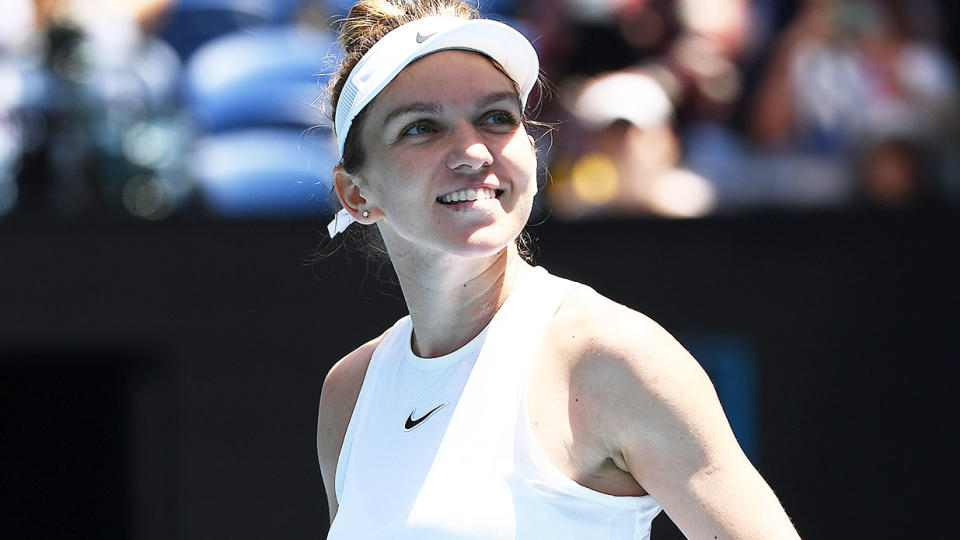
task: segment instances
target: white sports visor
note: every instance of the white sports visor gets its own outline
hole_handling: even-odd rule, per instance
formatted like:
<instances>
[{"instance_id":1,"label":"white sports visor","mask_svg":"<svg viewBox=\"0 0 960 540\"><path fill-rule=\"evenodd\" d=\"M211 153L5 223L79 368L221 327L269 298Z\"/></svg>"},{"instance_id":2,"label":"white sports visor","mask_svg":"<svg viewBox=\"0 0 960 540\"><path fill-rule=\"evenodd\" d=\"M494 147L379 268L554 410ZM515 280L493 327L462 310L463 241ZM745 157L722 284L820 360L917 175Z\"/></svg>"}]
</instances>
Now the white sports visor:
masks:
<instances>
[{"instance_id":1,"label":"white sports visor","mask_svg":"<svg viewBox=\"0 0 960 540\"><path fill-rule=\"evenodd\" d=\"M339 150L342 158L346 139L354 119L407 65L431 53L451 49L472 51L486 55L501 65L508 76L518 85L521 107L525 108L528 97L538 78L539 64L537 53L529 41L519 32L507 25L487 19L470 20L452 16L430 16L407 23L389 32L370 48L351 71L343 87L336 106L335 127ZM331 238L355 221L345 209L341 209L327 228Z\"/></svg>"}]
</instances>

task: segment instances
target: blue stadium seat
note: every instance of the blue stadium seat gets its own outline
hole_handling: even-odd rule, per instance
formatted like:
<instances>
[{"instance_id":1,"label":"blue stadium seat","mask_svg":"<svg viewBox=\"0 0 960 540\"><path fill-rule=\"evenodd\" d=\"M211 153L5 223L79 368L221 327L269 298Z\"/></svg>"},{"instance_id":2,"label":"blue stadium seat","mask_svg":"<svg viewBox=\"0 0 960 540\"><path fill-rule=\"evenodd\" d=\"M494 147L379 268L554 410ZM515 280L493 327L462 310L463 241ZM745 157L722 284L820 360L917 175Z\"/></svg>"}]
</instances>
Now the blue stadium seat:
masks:
<instances>
[{"instance_id":1,"label":"blue stadium seat","mask_svg":"<svg viewBox=\"0 0 960 540\"><path fill-rule=\"evenodd\" d=\"M200 46L214 38L239 30L264 25L292 24L305 0L176 0L159 35L174 47L182 60L187 60Z\"/></svg>"},{"instance_id":2,"label":"blue stadium seat","mask_svg":"<svg viewBox=\"0 0 960 540\"><path fill-rule=\"evenodd\" d=\"M309 217L330 215L331 171L339 159L334 140L328 130L317 129L310 132L292 128L259 128L212 135L200 140L191 161L190 169L209 211L218 217L247 219Z\"/></svg>"},{"instance_id":3,"label":"blue stadium seat","mask_svg":"<svg viewBox=\"0 0 960 540\"><path fill-rule=\"evenodd\" d=\"M334 36L330 33L293 27L259 29L220 37L201 47L187 64L184 75L184 102L202 130L213 131L268 125L289 125L310 126L324 121L319 109L313 104L322 93L329 74L335 66Z\"/></svg>"},{"instance_id":4,"label":"blue stadium seat","mask_svg":"<svg viewBox=\"0 0 960 540\"><path fill-rule=\"evenodd\" d=\"M717 394L735 435L744 452L755 465L759 464L760 455L758 418L757 353L750 339L746 336L737 332L727 331L686 332L677 336L679 340L699 362L710 378L715 387Z\"/></svg>"}]
</instances>

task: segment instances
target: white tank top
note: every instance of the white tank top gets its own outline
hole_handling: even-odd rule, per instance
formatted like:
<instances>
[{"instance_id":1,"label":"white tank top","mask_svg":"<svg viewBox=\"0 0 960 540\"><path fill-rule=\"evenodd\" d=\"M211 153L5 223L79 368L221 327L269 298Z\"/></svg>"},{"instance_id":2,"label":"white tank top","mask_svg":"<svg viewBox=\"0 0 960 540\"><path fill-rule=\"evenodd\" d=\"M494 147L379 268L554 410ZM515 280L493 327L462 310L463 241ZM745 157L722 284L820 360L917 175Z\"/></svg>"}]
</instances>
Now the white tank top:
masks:
<instances>
[{"instance_id":1,"label":"white tank top","mask_svg":"<svg viewBox=\"0 0 960 540\"><path fill-rule=\"evenodd\" d=\"M650 524L661 508L651 496L625 497L608 495L584 487L563 474L549 460L533 434L527 410L527 391L530 368L547 326L567 294L578 285L537 268L523 278L485 329L474 339L453 353L434 359L421 359L411 352L412 325L408 316L399 320L380 343L370 361L346 434L337 465L335 489L339 508L329 534L329 539L607 539L649 539Z\"/></svg>"}]
</instances>

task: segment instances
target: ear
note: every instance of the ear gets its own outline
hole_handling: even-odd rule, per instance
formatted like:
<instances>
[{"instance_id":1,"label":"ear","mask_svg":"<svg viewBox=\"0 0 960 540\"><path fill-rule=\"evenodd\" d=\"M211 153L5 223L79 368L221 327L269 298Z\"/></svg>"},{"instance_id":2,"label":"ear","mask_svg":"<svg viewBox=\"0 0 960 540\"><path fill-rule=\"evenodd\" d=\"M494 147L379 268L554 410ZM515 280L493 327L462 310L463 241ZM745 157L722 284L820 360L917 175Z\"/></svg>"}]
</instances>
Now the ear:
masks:
<instances>
[{"instance_id":1,"label":"ear","mask_svg":"<svg viewBox=\"0 0 960 540\"><path fill-rule=\"evenodd\" d=\"M368 203L361 190L358 177L345 171L343 166L339 165L334 168L333 175L334 186L343 208L358 222L365 224L371 224L377 221L381 214L378 208ZM364 211L369 212L367 217L362 216Z\"/></svg>"}]
</instances>

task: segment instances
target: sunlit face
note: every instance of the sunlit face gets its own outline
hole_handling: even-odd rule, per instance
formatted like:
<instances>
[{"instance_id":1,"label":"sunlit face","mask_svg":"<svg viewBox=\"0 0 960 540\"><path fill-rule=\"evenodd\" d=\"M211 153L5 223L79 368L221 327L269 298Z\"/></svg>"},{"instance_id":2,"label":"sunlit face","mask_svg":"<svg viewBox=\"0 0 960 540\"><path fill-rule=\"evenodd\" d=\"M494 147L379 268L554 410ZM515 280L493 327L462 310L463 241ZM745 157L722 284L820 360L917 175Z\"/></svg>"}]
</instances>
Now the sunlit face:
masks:
<instances>
[{"instance_id":1,"label":"sunlit face","mask_svg":"<svg viewBox=\"0 0 960 540\"><path fill-rule=\"evenodd\" d=\"M367 160L354 176L366 202L365 206L375 217L392 256L399 249L416 249L469 257L493 255L515 240L528 220L536 190L536 159L532 142L520 121L521 113L515 85L486 58L472 52L452 50L434 53L407 66L373 101L361 129L361 139Z\"/></svg>"}]
</instances>

